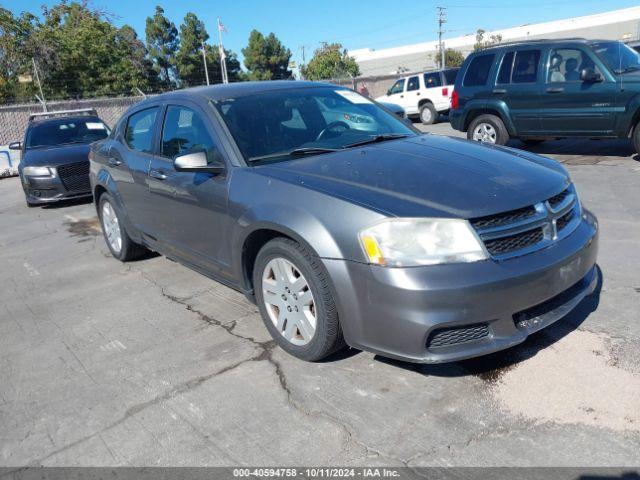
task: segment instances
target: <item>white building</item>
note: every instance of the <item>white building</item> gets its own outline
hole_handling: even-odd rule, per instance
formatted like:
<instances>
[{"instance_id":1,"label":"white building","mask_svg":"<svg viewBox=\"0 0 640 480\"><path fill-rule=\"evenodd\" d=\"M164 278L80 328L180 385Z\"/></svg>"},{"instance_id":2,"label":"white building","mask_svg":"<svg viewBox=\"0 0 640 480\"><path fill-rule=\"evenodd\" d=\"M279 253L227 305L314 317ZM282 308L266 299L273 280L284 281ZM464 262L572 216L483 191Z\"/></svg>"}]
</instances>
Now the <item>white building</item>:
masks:
<instances>
[{"instance_id":1,"label":"white building","mask_svg":"<svg viewBox=\"0 0 640 480\"><path fill-rule=\"evenodd\" d=\"M531 39L550 38L567 38L576 37L600 39L631 40L640 39L640 6L568 19L519 26L501 30L489 31L485 33L485 40L491 35L501 35L503 42ZM377 50L367 48L352 50L348 53L358 61L362 76L386 75L402 71L420 71L435 67L435 58L438 42L431 41L404 46ZM472 50L476 40L476 32L467 35L451 38L445 38L445 48L452 48L467 54Z\"/></svg>"}]
</instances>

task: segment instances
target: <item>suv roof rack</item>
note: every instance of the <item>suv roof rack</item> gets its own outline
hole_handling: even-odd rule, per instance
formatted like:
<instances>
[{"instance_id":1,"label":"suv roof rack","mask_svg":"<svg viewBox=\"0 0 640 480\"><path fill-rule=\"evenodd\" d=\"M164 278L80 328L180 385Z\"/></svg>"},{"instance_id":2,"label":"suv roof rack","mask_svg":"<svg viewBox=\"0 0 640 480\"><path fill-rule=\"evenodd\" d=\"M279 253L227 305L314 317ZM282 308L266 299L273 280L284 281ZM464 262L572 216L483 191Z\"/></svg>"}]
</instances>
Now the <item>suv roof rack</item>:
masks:
<instances>
[{"instance_id":1,"label":"suv roof rack","mask_svg":"<svg viewBox=\"0 0 640 480\"><path fill-rule=\"evenodd\" d=\"M486 48L487 49L495 48L499 48L504 46L508 46L521 44L540 43L559 43L565 41L577 41L586 42L587 39L580 37L566 37L568 38L549 39L551 38L533 39L523 39L504 42L499 43Z\"/></svg>"},{"instance_id":2,"label":"suv roof rack","mask_svg":"<svg viewBox=\"0 0 640 480\"><path fill-rule=\"evenodd\" d=\"M31 122L37 119L41 119L59 117L78 115L92 115L97 116L97 112L95 108L89 108L85 109L65 110L58 111L30 114L28 121Z\"/></svg>"}]
</instances>

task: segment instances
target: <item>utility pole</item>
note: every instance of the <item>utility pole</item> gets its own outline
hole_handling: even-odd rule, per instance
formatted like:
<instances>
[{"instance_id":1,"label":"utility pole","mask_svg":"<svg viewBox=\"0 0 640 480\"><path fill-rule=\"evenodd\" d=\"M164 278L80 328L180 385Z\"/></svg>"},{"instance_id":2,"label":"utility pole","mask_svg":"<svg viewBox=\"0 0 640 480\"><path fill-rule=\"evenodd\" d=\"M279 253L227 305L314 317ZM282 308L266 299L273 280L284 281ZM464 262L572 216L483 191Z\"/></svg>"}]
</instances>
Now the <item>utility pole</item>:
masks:
<instances>
[{"instance_id":1,"label":"utility pole","mask_svg":"<svg viewBox=\"0 0 640 480\"><path fill-rule=\"evenodd\" d=\"M228 84L228 77L226 63L226 56L224 50L222 39L222 33L225 29L224 25L220 22L220 18L218 18L219 47L220 58L222 75L222 80L224 84Z\"/></svg>"},{"instance_id":2,"label":"utility pole","mask_svg":"<svg viewBox=\"0 0 640 480\"><path fill-rule=\"evenodd\" d=\"M442 69L446 68L445 59L445 52L444 45L442 37L444 32L443 27L444 23L446 23L446 7L438 6L438 21L439 29L438 27L439 46L441 57L441 67Z\"/></svg>"},{"instance_id":3,"label":"utility pole","mask_svg":"<svg viewBox=\"0 0 640 480\"><path fill-rule=\"evenodd\" d=\"M46 102L44 97L41 83L37 67L35 62L35 58L32 57L32 61L36 80L38 84L40 94L39 98L36 94L36 97L41 103L43 107L44 112L48 112Z\"/></svg>"},{"instance_id":4,"label":"utility pole","mask_svg":"<svg viewBox=\"0 0 640 480\"><path fill-rule=\"evenodd\" d=\"M302 45L298 48L301 49L302 55L302 63L299 68L299 76L301 80L304 80L302 73L302 70L306 63L305 53L306 45Z\"/></svg>"},{"instance_id":5,"label":"utility pole","mask_svg":"<svg viewBox=\"0 0 640 480\"><path fill-rule=\"evenodd\" d=\"M204 40L201 40L202 49L203 63L205 72L206 82L207 86L211 85L210 84L208 71L206 59L206 53Z\"/></svg>"}]
</instances>

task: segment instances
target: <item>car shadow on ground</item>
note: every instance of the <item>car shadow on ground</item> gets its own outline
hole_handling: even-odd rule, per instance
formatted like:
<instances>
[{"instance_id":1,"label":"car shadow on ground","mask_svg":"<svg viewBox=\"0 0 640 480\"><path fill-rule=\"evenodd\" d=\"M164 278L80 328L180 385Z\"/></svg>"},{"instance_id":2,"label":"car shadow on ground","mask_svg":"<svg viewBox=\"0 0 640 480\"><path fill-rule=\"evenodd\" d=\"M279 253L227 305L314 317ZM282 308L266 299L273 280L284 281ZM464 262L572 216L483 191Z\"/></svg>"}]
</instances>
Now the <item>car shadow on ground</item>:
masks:
<instances>
[{"instance_id":1,"label":"car shadow on ground","mask_svg":"<svg viewBox=\"0 0 640 480\"><path fill-rule=\"evenodd\" d=\"M519 140L510 140L507 145L516 148L529 151L533 153L544 155L556 155L579 156L589 157L588 161L583 163L596 164L604 159L597 157L612 157L631 158L636 159L633 143L628 139L603 139L599 140L593 139L575 138L577 139L566 139L548 140L533 144L529 144Z\"/></svg>"},{"instance_id":2,"label":"car shadow on ground","mask_svg":"<svg viewBox=\"0 0 640 480\"><path fill-rule=\"evenodd\" d=\"M603 273L598 265L598 282L593 293L585 298L568 315L546 328L530 336L526 341L521 344L502 351L463 361L443 364L415 364L386 358L376 355L375 359L383 363L422 374L426 376L455 377L474 375L486 381L496 381L504 373L519 363L533 357L540 351L557 342L578 328L598 306L603 282Z\"/></svg>"}]
</instances>

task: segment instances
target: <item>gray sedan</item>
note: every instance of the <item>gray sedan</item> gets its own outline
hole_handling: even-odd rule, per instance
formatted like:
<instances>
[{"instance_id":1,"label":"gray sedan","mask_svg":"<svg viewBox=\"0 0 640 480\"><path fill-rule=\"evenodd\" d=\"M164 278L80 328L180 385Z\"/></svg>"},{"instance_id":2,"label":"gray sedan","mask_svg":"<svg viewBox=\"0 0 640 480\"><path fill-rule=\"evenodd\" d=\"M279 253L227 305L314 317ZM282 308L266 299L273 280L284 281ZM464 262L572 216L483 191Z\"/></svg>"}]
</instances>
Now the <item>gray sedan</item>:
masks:
<instances>
[{"instance_id":1,"label":"gray sedan","mask_svg":"<svg viewBox=\"0 0 640 480\"><path fill-rule=\"evenodd\" d=\"M346 345L416 362L447 362L489 353L523 342L528 335L562 318L596 287L597 220L582 204L565 168L550 159L509 148L483 145L452 138L424 135L364 97L346 88L323 84L286 81L236 84L197 88L158 96L135 105L121 118L109 138L92 145L90 178L96 204L108 247L115 258L128 262L149 248L242 292L258 305L267 330L284 350L302 359L316 362Z\"/></svg>"}]
</instances>

